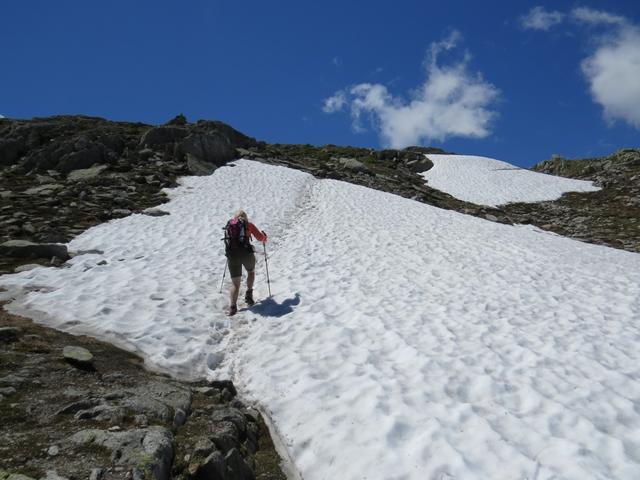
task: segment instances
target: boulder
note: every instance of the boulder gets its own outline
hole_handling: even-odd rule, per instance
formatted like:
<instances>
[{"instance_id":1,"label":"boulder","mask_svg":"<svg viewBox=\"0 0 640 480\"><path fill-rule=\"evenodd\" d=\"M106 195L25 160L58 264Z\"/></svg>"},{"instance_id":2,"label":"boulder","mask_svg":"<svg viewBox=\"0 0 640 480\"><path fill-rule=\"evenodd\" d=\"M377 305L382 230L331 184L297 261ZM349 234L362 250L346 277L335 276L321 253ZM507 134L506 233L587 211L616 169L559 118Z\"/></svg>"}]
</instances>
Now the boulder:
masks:
<instances>
[{"instance_id":1,"label":"boulder","mask_svg":"<svg viewBox=\"0 0 640 480\"><path fill-rule=\"evenodd\" d=\"M96 446L106 448L112 452L111 458L116 464L141 469L142 473L159 480L168 480L170 476L170 469L174 453L173 436L167 428L156 426L152 426L145 429L137 429L113 432L94 429L82 430L69 438L70 443L81 446Z\"/></svg>"},{"instance_id":2,"label":"boulder","mask_svg":"<svg viewBox=\"0 0 640 480\"><path fill-rule=\"evenodd\" d=\"M216 132L205 134L193 134L186 138L180 143L179 148L180 152L186 156L188 161L193 160L210 164L221 166L225 164L236 157L236 152L229 139L225 136Z\"/></svg>"},{"instance_id":3,"label":"boulder","mask_svg":"<svg viewBox=\"0 0 640 480\"><path fill-rule=\"evenodd\" d=\"M74 170L69 173L66 180L77 182L78 181L86 181L94 178L99 176L103 171L109 168L107 165L95 165L89 168Z\"/></svg>"},{"instance_id":4,"label":"boulder","mask_svg":"<svg viewBox=\"0 0 640 480\"><path fill-rule=\"evenodd\" d=\"M227 469L227 478L235 480L254 480L255 478L252 470L246 463L237 448L234 448L225 455L225 461Z\"/></svg>"},{"instance_id":5,"label":"boulder","mask_svg":"<svg viewBox=\"0 0 640 480\"><path fill-rule=\"evenodd\" d=\"M72 346L65 346L63 350L63 357L70 363L82 367L91 367L93 363L94 358L90 351L82 347Z\"/></svg>"},{"instance_id":6,"label":"boulder","mask_svg":"<svg viewBox=\"0 0 640 480\"><path fill-rule=\"evenodd\" d=\"M139 143L144 146L151 146L168 144L181 141L190 133L187 129L174 126L161 126L152 128L144 133Z\"/></svg>"},{"instance_id":7,"label":"boulder","mask_svg":"<svg viewBox=\"0 0 640 480\"><path fill-rule=\"evenodd\" d=\"M425 157L423 159L417 160L412 160L407 162L407 166L415 173L421 173L430 170L433 166L433 162Z\"/></svg>"},{"instance_id":8,"label":"boulder","mask_svg":"<svg viewBox=\"0 0 640 480\"><path fill-rule=\"evenodd\" d=\"M226 466L224 457L219 451L215 451L203 460L201 464L197 466L194 476L194 480L224 480L230 478L226 476Z\"/></svg>"},{"instance_id":9,"label":"boulder","mask_svg":"<svg viewBox=\"0 0 640 480\"><path fill-rule=\"evenodd\" d=\"M104 148L100 145L92 144L94 145L88 145L82 150L73 152L62 157L55 168L62 173L68 173L74 170L89 168L95 164L101 164L105 159L103 152Z\"/></svg>"},{"instance_id":10,"label":"boulder","mask_svg":"<svg viewBox=\"0 0 640 480\"><path fill-rule=\"evenodd\" d=\"M56 257L65 261L70 258L66 245L57 244L40 244L22 240L10 240L0 244L0 256L16 258L47 258Z\"/></svg>"},{"instance_id":11,"label":"boulder","mask_svg":"<svg viewBox=\"0 0 640 480\"><path fill-rule=\"evenodd\" d=\"M358 173L371 173L369 168L363 163L353 158L339 158L338 161L345 169Z\"/></svg>"}]
</instances>

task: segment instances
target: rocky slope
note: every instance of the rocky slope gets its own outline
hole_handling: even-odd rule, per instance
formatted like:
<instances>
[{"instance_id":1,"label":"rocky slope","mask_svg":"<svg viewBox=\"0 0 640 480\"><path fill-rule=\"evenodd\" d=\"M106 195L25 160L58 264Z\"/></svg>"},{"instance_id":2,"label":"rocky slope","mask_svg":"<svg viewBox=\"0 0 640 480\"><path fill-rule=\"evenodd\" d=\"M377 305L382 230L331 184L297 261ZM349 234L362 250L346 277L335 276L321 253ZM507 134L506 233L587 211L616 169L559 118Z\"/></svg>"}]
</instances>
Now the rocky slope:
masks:
<instances>
[{"instance_id":1,"label":"rocky slope","mask_svg":"<svg viewBox=\"0 0 640 480\"><path fill-rule=\"evenodd\" d=\"M281 480L285 478L279 467L280 459L274 448L260 414L238 401L232 382L185 383L145 370L139 358L103 342L85 337L77 337L33 324L29 320L7 314L0 307L0 480L53 479L160 479Z\"/></svg>"}]
</instances>

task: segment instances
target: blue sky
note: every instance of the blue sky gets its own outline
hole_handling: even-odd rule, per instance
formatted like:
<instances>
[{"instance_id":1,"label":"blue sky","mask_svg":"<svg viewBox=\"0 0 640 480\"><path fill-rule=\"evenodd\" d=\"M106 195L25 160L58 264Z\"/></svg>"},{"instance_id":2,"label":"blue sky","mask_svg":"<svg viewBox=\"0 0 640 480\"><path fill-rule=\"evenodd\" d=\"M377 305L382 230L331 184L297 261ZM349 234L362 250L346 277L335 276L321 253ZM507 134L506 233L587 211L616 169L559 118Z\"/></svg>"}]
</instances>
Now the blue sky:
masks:
<instances>
[{"instance_id":1,"label":"blue sky","mask_svg":"<svg viewBox=\"0 0 640 480\"><path fill-rule=\"evenodd\" d=\"M556 153L570 158L604 155L623 147L640 146L640 1L540 2L518 1L292 1L111 1L107 2L23 0L0 4L0 29L3 38L0 54L0 114L14 118L76 113L159 125L182 111L189 119L219 119L250 135L269 142L352 145L378 148L413 144L432 145L460 153L484 155L527 167Z\"/></svg>"}]
</instances>

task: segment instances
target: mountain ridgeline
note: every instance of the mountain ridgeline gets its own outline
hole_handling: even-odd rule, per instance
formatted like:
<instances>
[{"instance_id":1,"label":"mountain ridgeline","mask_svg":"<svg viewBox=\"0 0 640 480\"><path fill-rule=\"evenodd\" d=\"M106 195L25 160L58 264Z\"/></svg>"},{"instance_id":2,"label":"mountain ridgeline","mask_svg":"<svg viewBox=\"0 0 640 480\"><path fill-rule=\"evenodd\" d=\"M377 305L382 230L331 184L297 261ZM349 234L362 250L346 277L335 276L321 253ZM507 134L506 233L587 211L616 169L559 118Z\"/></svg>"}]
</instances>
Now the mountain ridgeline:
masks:
<instances>
[{"instance_id":1,"label":"mountain ridgeline","mask_svg":"<svg viewBox=\"0 0 640 480\"><path fill-rule=\"evenodd\" d=\"M179 176L211 174L216 168L240 157L306 171L319 178L337 179L396 194L421 202L498 222L530 224L570 237L636 252L640 251L640 150L624 150L603 159L572 160L557 158L540 163L533 169L541 172L595 181L603 189L595 193L567 193L557 201L510 204L496 208L465 202L429 186L419 174L433 166L424 154L445 152L438 148L412 147L401 150L377 150L354 147L270 144L256 140L221 122L201 120L191 123L181 114L164 125L156 126L81 116L58 116L26 120L0 119L0 273L7 273L24 262L62 262L66 256L42 246L67 242L90 226L134 213L163 214L150 208L168 201L162 189L176 186Z\"/></svg>"}]
</instances>

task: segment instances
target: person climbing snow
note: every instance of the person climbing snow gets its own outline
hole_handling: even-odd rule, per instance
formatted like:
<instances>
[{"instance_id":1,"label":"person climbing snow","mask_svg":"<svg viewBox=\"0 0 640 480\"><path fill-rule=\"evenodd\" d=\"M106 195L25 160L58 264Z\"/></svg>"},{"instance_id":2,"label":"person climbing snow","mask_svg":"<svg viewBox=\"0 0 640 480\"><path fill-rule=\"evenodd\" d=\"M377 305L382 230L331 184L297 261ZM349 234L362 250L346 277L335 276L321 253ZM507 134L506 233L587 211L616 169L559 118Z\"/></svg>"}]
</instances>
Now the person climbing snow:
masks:
<instances>
[{"instance_id":1,"label":"person climbing snow","mask_svg":"<svg viewBox=\"0 0 640 480\"><path fill-rule=\"evenodd\" d=\"M240 289L243 265L247 273L247 279L245 297L245 302L250 306L255 304L253 296L253 286L255 278L255 270L256 260L251 240L252 235L260 243L267 244L267 235L248 220L247 214L242 210L238 210L225 226L225 253L232 283L229 294L230 298L230 304L226 314L233 317L237 312L237 301Z\"/></svg>"}]
</instances>

